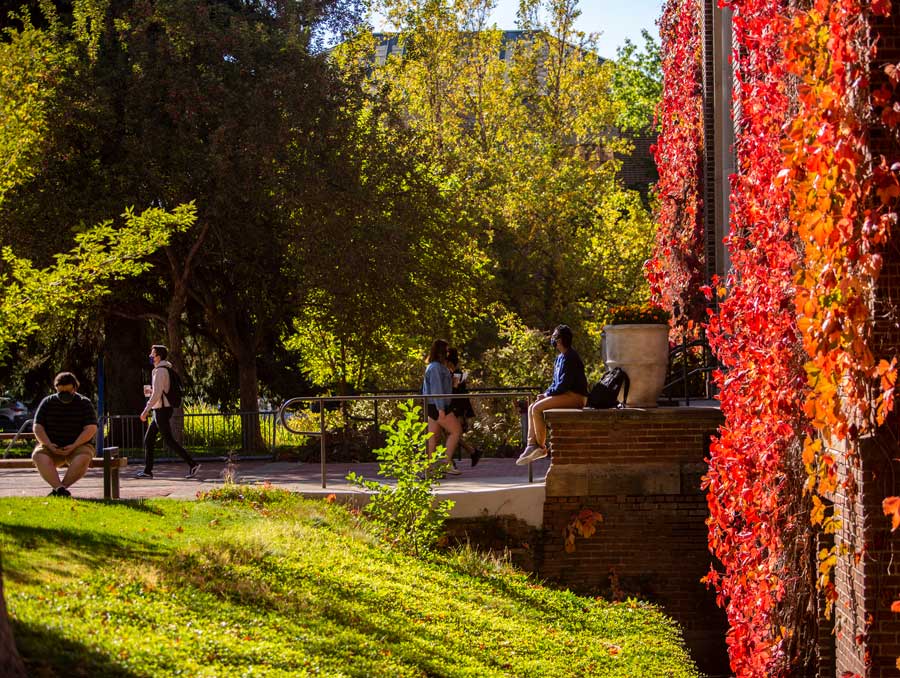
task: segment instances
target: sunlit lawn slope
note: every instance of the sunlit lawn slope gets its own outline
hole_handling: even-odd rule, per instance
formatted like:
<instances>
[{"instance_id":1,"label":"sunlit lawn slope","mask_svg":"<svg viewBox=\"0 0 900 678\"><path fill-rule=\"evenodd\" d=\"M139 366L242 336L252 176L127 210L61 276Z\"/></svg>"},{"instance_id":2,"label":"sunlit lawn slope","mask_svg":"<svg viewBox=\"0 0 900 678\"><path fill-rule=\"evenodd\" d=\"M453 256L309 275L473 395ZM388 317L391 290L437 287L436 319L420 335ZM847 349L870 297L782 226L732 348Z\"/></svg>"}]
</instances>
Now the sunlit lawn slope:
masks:
<instances>
[{"instance_id":1,"label":"sunlit lawn slope","mask_svg":"<svg viewBox=\"0 0 900 678\"><path fill-rule=\"evenodd\" d=\"M655 609L640 603L612 604L534 585L534 581L463 551L427 563L391 552L377 543L344 508L274 493L247 492L245 502L178 502L166 500L116 505L61 499L7 499L0 501L0 543L8 602L18 643L33 676L542 676L677 677L697 675L682 646L676 627Z\"/></svg>"}]
</instances>

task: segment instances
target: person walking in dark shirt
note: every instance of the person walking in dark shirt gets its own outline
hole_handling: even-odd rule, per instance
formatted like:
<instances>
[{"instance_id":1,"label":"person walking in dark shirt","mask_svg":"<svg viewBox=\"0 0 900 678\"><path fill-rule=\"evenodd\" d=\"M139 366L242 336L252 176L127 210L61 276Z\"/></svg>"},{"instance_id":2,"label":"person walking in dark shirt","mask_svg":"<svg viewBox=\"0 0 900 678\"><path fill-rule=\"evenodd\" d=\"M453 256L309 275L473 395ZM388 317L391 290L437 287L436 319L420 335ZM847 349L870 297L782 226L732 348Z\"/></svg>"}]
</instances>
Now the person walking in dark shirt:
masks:
<instances>
[{"instance_id":1,"label":"person walking in dark shirt","mask_svg":"<svg viewBox=\"0 0 900 678\"><path fill-rule=\"evenodd\" d=\"M33 429L37 443L32 454L32 459L41 476L52 488L49 496L66 497L71 496L69 488L84 476L95 454L95 438L98 426L95 410L89 399L76 392L80 382L71 372L61 372L54 378L54 386L57 392L43 399L36 410ZM68 467L62 481L59 477L58 468L64 465Z\"/></svg>"},{"instance_id":2,"label":"person walking in dark shirt","mask_svg":"<svg viewBox=\"0 0 900 678\"><path fill-rule=\"evenodd\" d=\"M145 467L134 476L138 478L153 478L154 450L158 432L161 435L166 448L176 453L190 466L185 478L194 478L200 466L174 437L171 427L171 420L174 408L168 396L171 387L170 370L174 369L167 359L168 349L162 345L153 345L149 356L153 369L151 381L151 393L147 403L139 418L145 422L151 414L153 418L144 436Z\"/></svg>"},{"instance_id":3,"label":"person walking in dark shirt","mask_svg":"<svg viewBox=\"0 0 900 678\"><path fill-rule=\"evenodd\" d=\"M468 420L474 418L475 414L469 397L452 399L450 405L450 411L456 415L461 427L461 434L459 440L459 447L465 450L470 456L471 466L475 467L482 456L482 451L472 445L463 438L469 427ZM468 393L467 379L469 374L460 369L459 352L455 347L448 348L446 365L451 374L453 394L463 394Z\"/></svg>"},{"instance_id":4,"label":"person walking in dark shirt","mask_svg":"<svg viewBox=\"0 0 900 678\"><path fill-rule=\"evenodd\" d=\"M569 408L584 408L588 392L584 364L572 345L573 334L567 325L558 325L551 336L550 343L558 352L554 369L553 381L548 389L537 397L536 401L530 405L528 412L528 434L526 447L516 461L516 465L524 465L547 456L546 441L546 426L542 413L548 409Z\"/></svg>"}]
</instances>

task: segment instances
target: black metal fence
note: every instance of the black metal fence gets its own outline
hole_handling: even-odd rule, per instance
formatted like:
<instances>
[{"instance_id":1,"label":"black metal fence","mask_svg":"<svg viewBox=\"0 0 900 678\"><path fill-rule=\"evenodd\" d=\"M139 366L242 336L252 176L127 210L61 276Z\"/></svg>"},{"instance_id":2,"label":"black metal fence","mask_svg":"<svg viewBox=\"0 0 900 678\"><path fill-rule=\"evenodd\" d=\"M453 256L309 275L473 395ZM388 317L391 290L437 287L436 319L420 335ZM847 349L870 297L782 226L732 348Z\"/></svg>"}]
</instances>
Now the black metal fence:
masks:
<instances>
[{"instance_id":1,"label":"black metal fence","mask_svg":"<svg viewBox=\"0 0 900 678\"><path fill-rule=\"evenodd\" d=\"M176 413L172 421L175 435L192 455L202 458L243 459L285 458L312 462L320 460L323 444L329 462L375 460L372 451L384 444L381 425L400 416L398 404L411 399L421 405L423 395L407 392L387 394L382 393L351 396L322 396L292 399L278 410L226 413L211 411ZM523 416L534 391L499 390L464 394L472 400L477 415L468 422L467 441L483 449L490 456L510 456L519 450L524 439ZM121 456L143 460L143 439L147 426L137 415L105 415L102 420L104 444L119 447ZM158 442L156 448L158 457L165 460L166 452Z\"/></svg>"}]
</instances>

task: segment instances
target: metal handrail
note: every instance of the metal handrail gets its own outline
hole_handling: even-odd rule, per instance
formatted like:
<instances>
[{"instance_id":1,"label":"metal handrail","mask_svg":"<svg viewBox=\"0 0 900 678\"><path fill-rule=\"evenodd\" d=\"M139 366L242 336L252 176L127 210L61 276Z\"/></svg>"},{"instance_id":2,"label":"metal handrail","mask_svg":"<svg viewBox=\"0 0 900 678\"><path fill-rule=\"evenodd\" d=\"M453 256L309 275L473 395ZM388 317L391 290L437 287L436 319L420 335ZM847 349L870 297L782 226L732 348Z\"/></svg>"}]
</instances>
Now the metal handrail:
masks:
<instances>
[{"instance_id":1,"label":"metal handrail","mask_svg":"<svg viewBox=\"0 0 900 678\"><path fill-rule=\"evenodd\" d=\"M667 372L667 377L672 374L672 362L680 354L684 356L681 367L681 375L666 382L663 388L665 393L672 386L683 384L684 390L683 394L686 406L690 404L689 383L689 378L698 374L706 374L714 372L720 366L708 342L705 337L688 342L684 342L672 348L669 353L669 360ZM701 365L688 370L687 365L688 350L694 348L700 348L702 352ZM705 395L709 400L711 381L707 378L705 385ZM665 396L671 403L675 398L671 395Z\"/></svg>"},{"instance_id":2,"label":"metal handrail","mask_svg":"<svg viewBox=\"0 0 900 678\"><path fill-rule=\"evenodd\" d=\"M3 458L8 458L9 453L13 445L18 441L21 436L25 431L25 429L29 424L33 424L33 419L26 419L10 441L7 446L4 453Z\"/></svg>"},{"instance_id":3,"label":"metal handrail","mask_svg":"<svg viewBox=\"0 0 900 678\"><path fill-rule=\"evenodd\" d=\"M400 395L362 395L340 396L305 396L288 399L278 409L278 419L286 430L294 434L320 437L320 446L321 488L326 488L327 455L325 433L325 402L331 402L421 400L423 401L423 417L427 408L428 400L439 399L490 398L505 397L503 398L522 397L530 400L534 395L534 391L476 391L459 394L435 394L425 395L420 393ZM308 431L296 430L289 425L286 415L287 411L294 405L306 402L319 404L319 431ZM533 470L530 462L528 466L529 476L529 483L533 482Z\"/></svg>"}]
</instances>

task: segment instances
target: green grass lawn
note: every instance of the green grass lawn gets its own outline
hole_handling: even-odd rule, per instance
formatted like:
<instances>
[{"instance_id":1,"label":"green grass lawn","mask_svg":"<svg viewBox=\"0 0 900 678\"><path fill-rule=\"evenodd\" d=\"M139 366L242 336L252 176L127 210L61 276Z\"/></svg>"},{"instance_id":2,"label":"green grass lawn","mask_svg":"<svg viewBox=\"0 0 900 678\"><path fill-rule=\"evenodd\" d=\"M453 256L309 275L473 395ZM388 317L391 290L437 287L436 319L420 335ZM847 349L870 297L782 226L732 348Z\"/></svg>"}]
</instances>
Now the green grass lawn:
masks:
<instances>
[{"instance_id":1,"label":"green grass lawn","mask_svg":"<svg viewBox=\"0 0 900 678\"><path fill-rule=\"evenodd\" d=\"M7 600L18 644L32 676L542 676L677 677L698 675L683 646L676 626L651 605L635 602L613 604L536 585L534 580L464 549L427 563L392 552L377 543L345 508L323 502L310 502L279 492L246 492L242 502L156 500L137 504L30 498L0 500L0 540Z\"/></svg>"}]
</instances>

